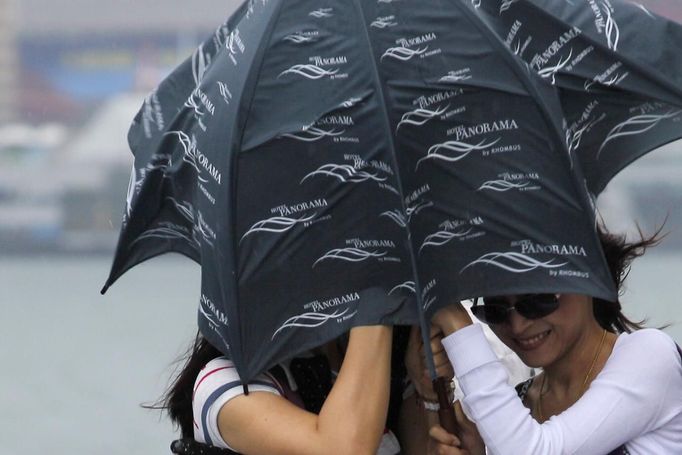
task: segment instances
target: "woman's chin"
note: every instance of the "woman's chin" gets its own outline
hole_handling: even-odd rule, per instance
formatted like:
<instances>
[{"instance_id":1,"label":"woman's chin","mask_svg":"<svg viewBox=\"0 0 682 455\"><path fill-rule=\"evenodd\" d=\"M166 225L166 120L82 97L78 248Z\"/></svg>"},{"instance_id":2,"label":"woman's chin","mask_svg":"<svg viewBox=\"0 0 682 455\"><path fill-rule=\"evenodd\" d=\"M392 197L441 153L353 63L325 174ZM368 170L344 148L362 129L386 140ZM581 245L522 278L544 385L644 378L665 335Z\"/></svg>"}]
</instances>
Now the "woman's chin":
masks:
<instances>
[{"instance_id":1,"label":"woman's chin","mask_svg":"<svg viewBox=\"0 0 682 455\"><path fill-rule=\"evenodd\" d=\"M542 367L550 363L553 356L551 348L552 346L552 330L547 330L529 337L517 338L512 341L514 351L527 366L534 368Z\"/></svg>"}]
</instances>

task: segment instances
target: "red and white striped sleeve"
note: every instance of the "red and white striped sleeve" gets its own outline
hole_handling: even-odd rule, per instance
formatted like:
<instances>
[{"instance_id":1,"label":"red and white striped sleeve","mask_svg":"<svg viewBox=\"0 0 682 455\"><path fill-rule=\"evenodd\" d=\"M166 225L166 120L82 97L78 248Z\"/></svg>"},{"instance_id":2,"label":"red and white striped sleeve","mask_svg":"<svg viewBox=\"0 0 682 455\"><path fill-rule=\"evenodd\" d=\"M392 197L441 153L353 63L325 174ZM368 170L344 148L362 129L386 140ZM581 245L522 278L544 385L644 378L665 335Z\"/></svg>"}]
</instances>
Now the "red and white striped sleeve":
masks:
<instances>
[{"instance_id":1,"label":"red and white striped sleeve","mask_svg":"<svg viewBox=\"0 0 682 455\"><path fill-rule=\"evenodd\" d=\"M197 441L221 448L230 448L220 435L217 420L220 409L230 400L244 393L243 384L232 361L224 357L220 357L210 361L200 372L195 382L192 401L194 422L194 436ZM249 392L268 392L279 396L283 395L281 387L273 377L267 373L259 375L248 384Z\"/></svg>"}]
</instances>

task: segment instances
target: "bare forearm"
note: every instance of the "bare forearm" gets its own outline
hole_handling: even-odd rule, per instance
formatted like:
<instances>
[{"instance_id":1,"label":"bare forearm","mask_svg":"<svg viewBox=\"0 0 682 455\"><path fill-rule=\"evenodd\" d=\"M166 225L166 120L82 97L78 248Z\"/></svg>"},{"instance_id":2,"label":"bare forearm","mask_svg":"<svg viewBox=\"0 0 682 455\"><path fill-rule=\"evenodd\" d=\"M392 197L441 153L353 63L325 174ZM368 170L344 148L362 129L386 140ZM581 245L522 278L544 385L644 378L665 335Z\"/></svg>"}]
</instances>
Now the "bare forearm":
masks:
<instances>
[{"instance_id":1,"label":"bare forearm","mask_svg":"<svg viewBox=\"0 0 682 455\"><path fill-rule=\"evenodd\" d=\"M471 317L461 304L455 304L438 311L432 320L433 324L441 330L444 336L448 336L456 331L473 324Z\"/></svg>"},{"instance_id":2,"label":"bare forearm","mask_svg":"<svg viewBox=\"0 0 682 455\"><path fill-rule=\"evenodd\" d=\"M332 390L321 410L318 420L318 430L323 434L328 434L333 438L340 438L337 442L345 445L352 444L358 454L375 453L384 430L390 391L390 373L392 328L384 326L360 327L352 329L347 350L340 373Z\"/></svg>"},{"instance_id":3,"label":"bare forearm","mask_svg":"<svg viewBox=\"0 0 682 455\"><path fill-rule=\"evenodd\" d=\"M270 393L254 393L234 398L222 407L219 417L220 432L226 442L240 453L251 455L325 455L331 453L338 455L375 455L383 433L388 405L392 332L391 327L360 327L352 330L345 358L338 378L318 415L302 410L283 398Z\"/></svg>"},{"instance_id":4,"label":"bare forearm","mask_svg":"<svg viewBox=\"0 0 682 455\"><path fill-rule=\"evenodd\" d=\"M401 453L408 455L423 455L427 453L427 445L429 438L429 428L437 422L432 423L429 419L428 414L438 414L425 410L416 398L416 395L413 394L405 398L401 406L399 418L398 436L401 447Z\"/></svg>"}]
</instances>

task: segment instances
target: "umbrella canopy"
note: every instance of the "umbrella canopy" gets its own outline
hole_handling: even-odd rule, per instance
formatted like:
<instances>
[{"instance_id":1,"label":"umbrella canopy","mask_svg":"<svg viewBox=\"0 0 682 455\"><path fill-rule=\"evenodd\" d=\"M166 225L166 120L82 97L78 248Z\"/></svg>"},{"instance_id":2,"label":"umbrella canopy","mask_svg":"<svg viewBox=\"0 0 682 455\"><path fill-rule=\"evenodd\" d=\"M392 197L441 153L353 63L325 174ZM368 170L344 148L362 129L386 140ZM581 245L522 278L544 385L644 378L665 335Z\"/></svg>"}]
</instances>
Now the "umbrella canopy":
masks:
<instances>
[{"instance_id":1,"label":"umbrella canopy","mask_svg":"<svg viewBox=\"0 0 682 455\"><path fill-rule=\"evenodd\" d=\"M146 99L128 135L135 160L122 232L107 287L133 265L164 252L175 251L189 256L203 266L199 326L206 338L233 359L244 381L295 353L330 340L357 325L425 323L434 311L451 302L475 296L540 292L577 292L612 300L616 294L596 237L594 211L578 164L566 148L555 90L527 69L462 0L430 0L418 3L350 0L249 0Z\"/></svg>"},{"instance_id":2,"label":"umbrella canopy","mask_svg":"<svg viewBox=\"0 0 682 455\"><path fill-rule=\"evenodd\" d=\"M634 2L618 0L580 0L570 1L542 0L484 0L478 4L480 16L495 30L500 38L536 72L559 88L566 119L566 137L568 146L579 155L591 192L598 194L621 169L644 154L682 136L682 26L652 13L643 6Z\"/></svg>"}]
</instances>

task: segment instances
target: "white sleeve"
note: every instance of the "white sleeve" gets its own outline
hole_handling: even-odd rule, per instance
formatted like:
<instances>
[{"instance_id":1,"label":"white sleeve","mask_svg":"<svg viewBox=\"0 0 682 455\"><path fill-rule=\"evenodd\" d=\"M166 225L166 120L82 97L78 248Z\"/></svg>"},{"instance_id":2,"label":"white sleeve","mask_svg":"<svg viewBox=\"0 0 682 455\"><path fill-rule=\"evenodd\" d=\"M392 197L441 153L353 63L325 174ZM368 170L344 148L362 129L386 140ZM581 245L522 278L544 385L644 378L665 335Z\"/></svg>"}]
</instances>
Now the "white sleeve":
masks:
<instances>
[{"instance_id":1,"label":"white sleeve","mask_svg":"<svg viewBox=\"0 0 682 455\"><path fill-rule=\"evenodd\" d=\"M507 384L507 374L486 340L480 325L476 324L458 331L444 339L443 343L464 393L463 406L476 424L490 452L494 454L517 454L532 455L563 454L602 455L639 436L658 427L680 411L680 393L682 378L679 356L671 339L658 330L648 329L621 335L605 367L593 381L584 395L570 408L542 424L535 421L517 395L514 388Z\"/></svg>"},{"instance_id":2,"label":"white sleeve","mask_svg":"<svg viewBox=\"0 0 682 455\"><path fill-rule=\"evenodd\" d=\"M223 439L218 428L218 414L223 405L232 399L244 393L242 382L234 366L233 362L223 357L211 360L202 370L195 381L192 403L194 420L194 436L197 441L217 447L231 449ZM248 384L249 392L267 392L279 395L283 395L275 379L266 374L261 374Z\"/></svg>"}]
</instances>

